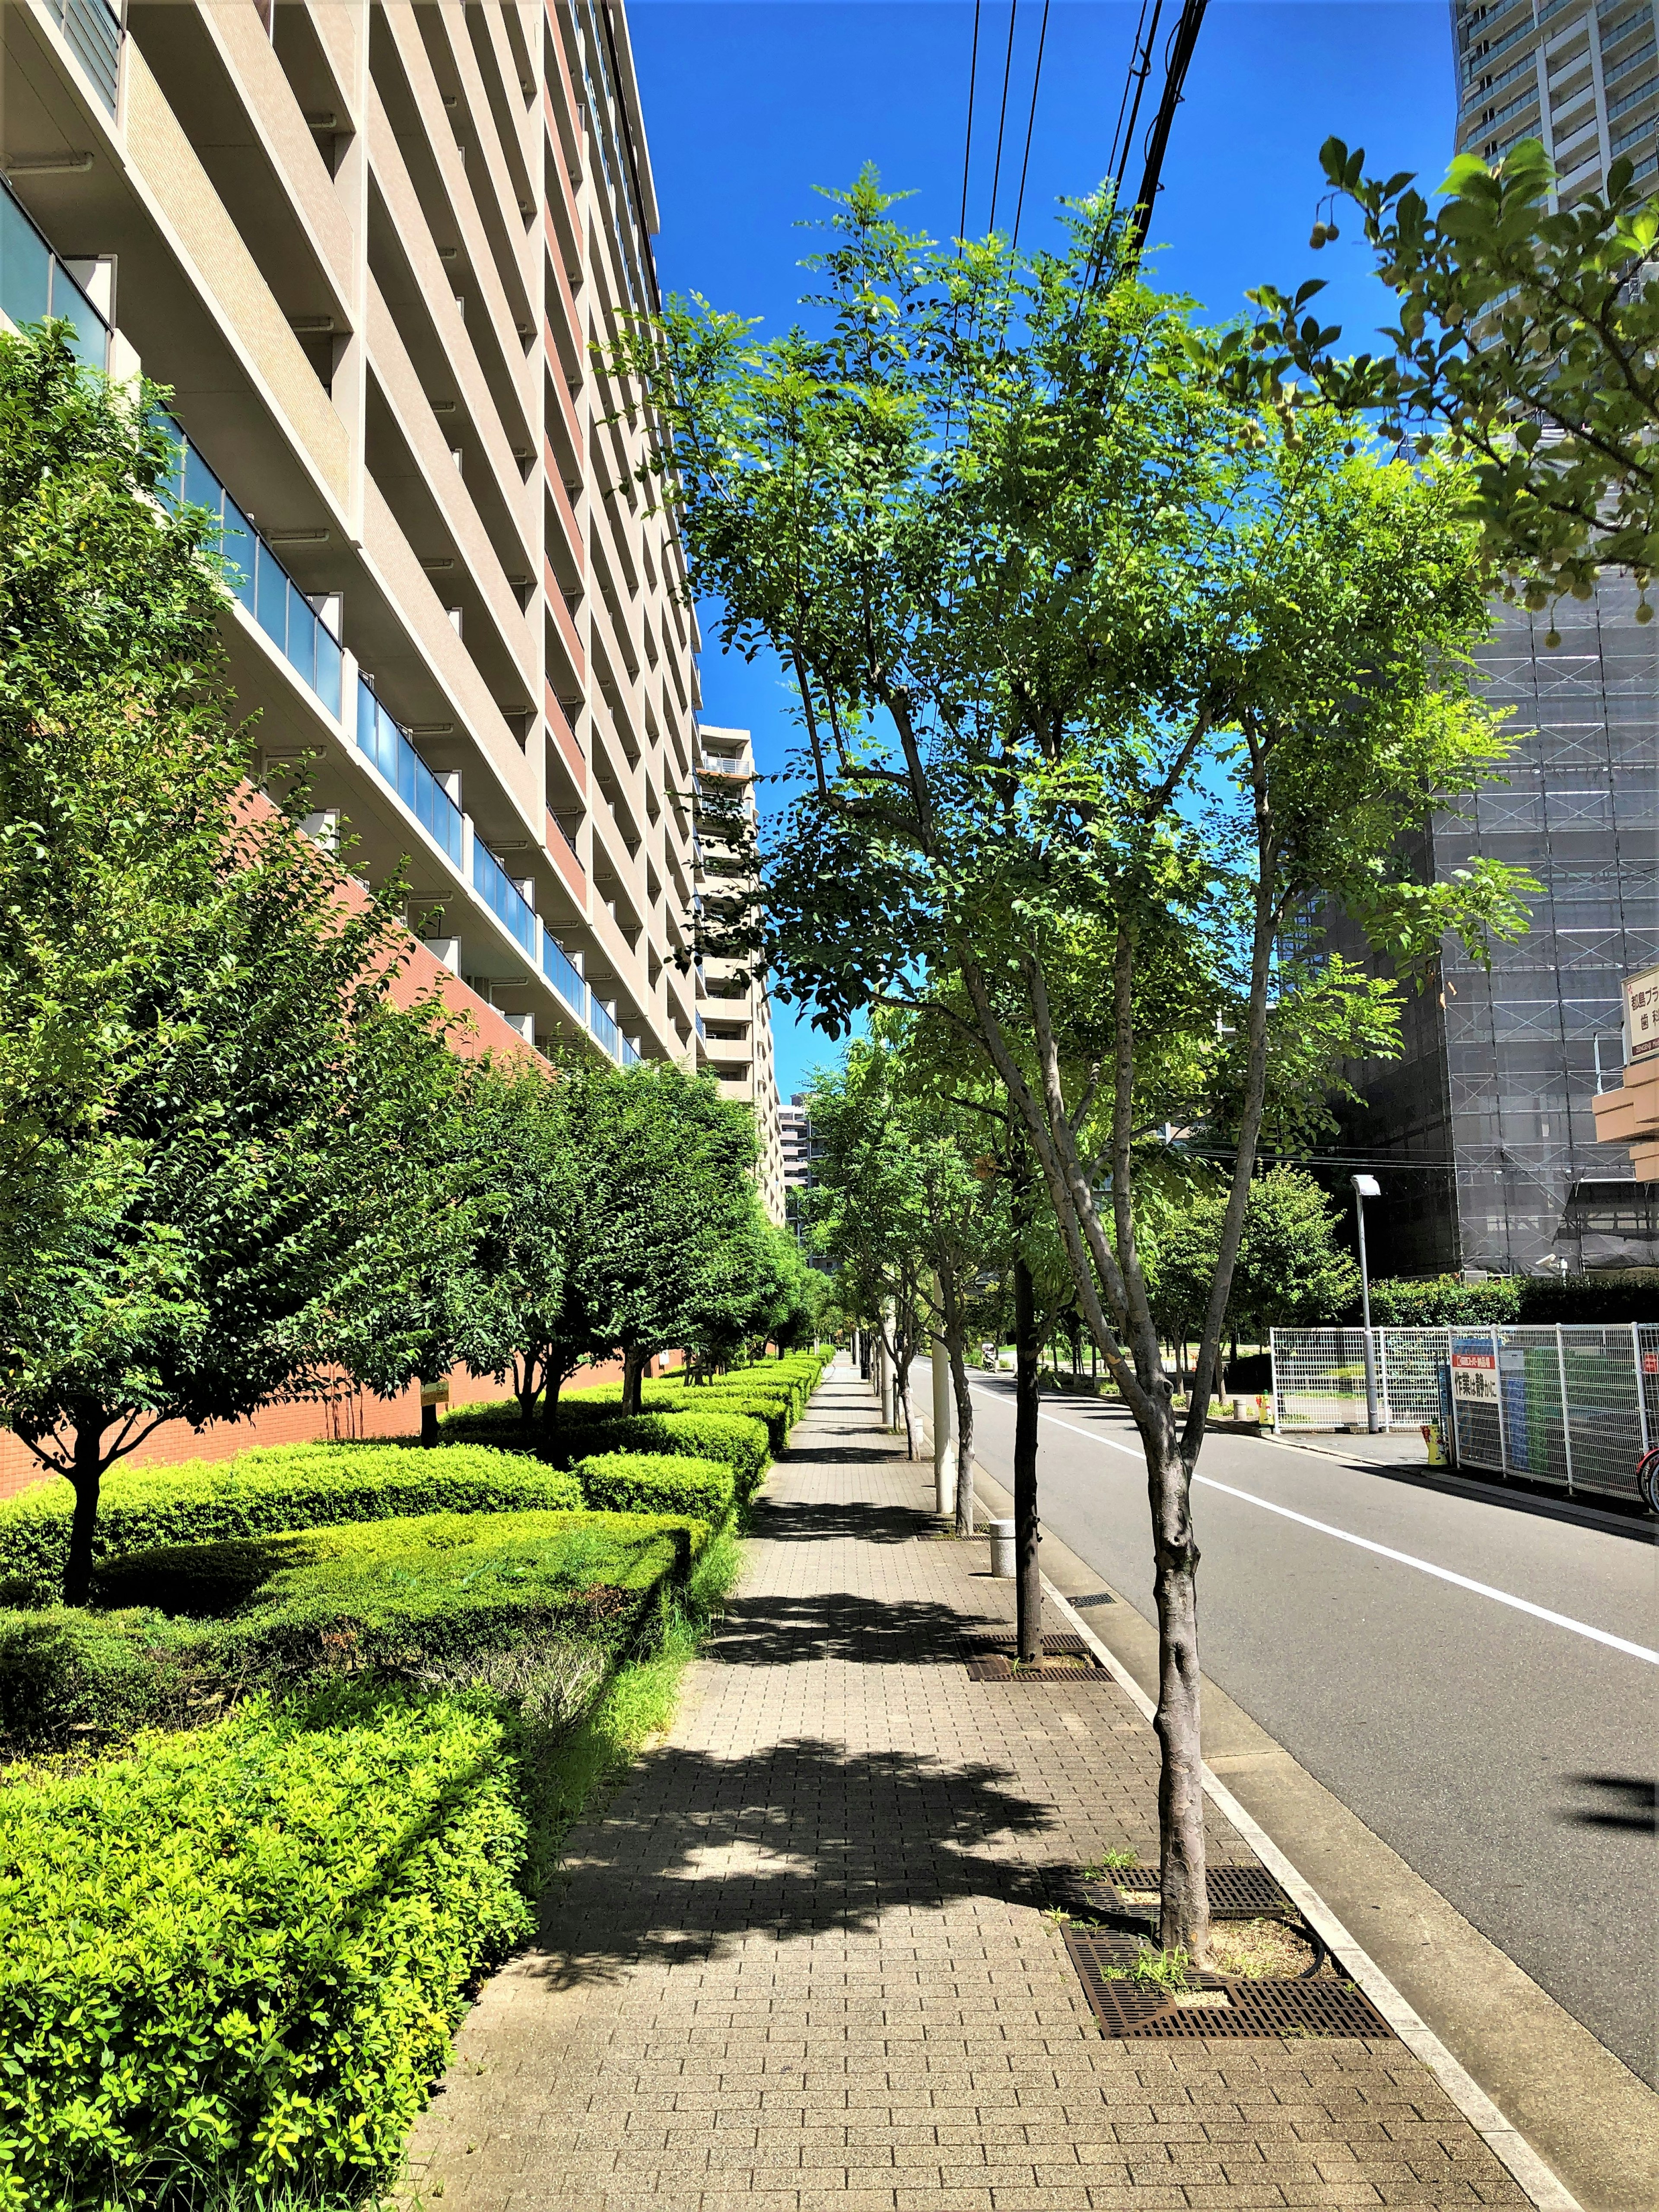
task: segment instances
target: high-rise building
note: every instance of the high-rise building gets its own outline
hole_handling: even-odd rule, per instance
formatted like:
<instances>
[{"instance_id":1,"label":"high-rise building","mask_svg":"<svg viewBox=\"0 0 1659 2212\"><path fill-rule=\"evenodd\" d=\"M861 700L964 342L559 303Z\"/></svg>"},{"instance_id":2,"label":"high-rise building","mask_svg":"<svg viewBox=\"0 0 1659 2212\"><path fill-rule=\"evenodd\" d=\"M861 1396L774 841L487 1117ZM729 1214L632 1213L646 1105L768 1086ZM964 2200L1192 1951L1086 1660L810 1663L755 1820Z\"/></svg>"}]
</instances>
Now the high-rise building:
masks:
<instances>
[{"instance_id":1,"label":"high-rise building","mask_svg":"<svg viewBox=\"0 0 1659 2212\"><path fill-rule=\"evenodd\" d=\"M1654 0L1454 0L1453 20L1459 112L1457 149L1494 162L1523 137L1540 138L1554 163L1563 205L1601 185L1613 160L1628 155L1638 179L1659 169L1659 58Z\"/></svg>"},{"instance_id":2,"label":"high-rise building","mask_svg":"<svg viewBox=\"0 0 1659 2212\"><path fill-rule=\"evenodd\" d=\"M796 1095L781 1109L784 1180L787 1190L792 1193L805 1191L811 1183L813 1137L810 1113L801 1096Z\"/></svg>"},{"instance_id":3,"label":"high-rise building","mask_svg":"<svg viewBox=\"0 0 1659 2212\"><path fill-rule=\"evenodd\" d=\"M407 6L372 0L22 0L5 7L0 90L0 310L12 324L66 313L87 359L171 387L182 496L213 509L239 580L223 624L233 681L273 776L305 760L317 834L349 836L352 869L380 881L408 857L410 923L454 976L457 1003L490 1006L527 1041L580 1036L620 1062L693 1051L692 877L690 799L698 691L678 540L636 483L646 427L592 349L657 297L650 243L658 220L623 8L578 0Z\"/></svg>"},{"instance_id":4,"label":"high-rise building","mask_svg":"<svg viewBox=\"0 0 1659 2212\"><path fill-rule=\"evenodd\" d=\"M722 1095L747 1103L753 1114L759 1146L756 1178L769 1214L781 1226L786 1213L785 1173L769 993L765 975L747 957L720 958L709 950L696 961L697 1058L718 1079ZM748 906L754 896L755 771L750 732L702 725L696 731L696 886L700 911L724 899Z\"/></svg>"},{"instance_id":5,"label":"high-rise building","mask_svg":"<svg viewBox=\"0 0 1659 2212\"><path fill-rule=\"evenodd\" d=\"M1344 1141L1375 1159L1385 1197L1368 1208L1367 1231L1376 1270L1415 1274L1465 1268L1506 1273L1659 1261L1659 1188L1634 1182L1627 1152L1597 1139L1590 1101L1620 1079L1623 978L1659 959L1659 660L1651 630L1636 625L1634 585L1611 574L1587 604L1566 599L1539 615L1505 606L1480 659L1485 696L1523 736L1503 781L1483 791L1469 818L1437 816L1413 857L1442 879L1478 853L1528 867L1541 884L1527 936L1495 951L1489 974L1449 942L1434 988L1407 1000L1403 1058L1354 1071L1367 1108L1346 1116ZM1455 0L1454 22L1460 93L1459 148L1495 161L1522 137L1541 137L1557 164L1562 204L1601 182L1611 158L1632 155L1638 176L1659 168L1654 120L1659 87L1653 0L1553 0L1482 7Z\"/></svg>"}]
</instances>

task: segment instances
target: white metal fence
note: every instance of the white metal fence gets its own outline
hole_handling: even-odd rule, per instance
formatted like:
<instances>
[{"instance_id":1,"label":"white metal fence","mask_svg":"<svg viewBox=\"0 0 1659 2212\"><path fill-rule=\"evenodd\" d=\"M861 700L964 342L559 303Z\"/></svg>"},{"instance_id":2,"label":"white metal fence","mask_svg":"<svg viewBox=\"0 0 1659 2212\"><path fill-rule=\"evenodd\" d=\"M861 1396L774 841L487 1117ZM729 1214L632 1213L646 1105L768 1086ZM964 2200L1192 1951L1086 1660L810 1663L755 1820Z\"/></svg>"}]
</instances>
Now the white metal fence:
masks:
<instances>
[{"instance_id":1,"label":"white metal fence","mask_svg":"<svg viewBox=\"0 0 1659 2212\"><path fill-rule=\"evenodd\" d=\"M1636 1498L1638 1466L1644 1452L1659 1443L1659 1323L1650 1324L1471 1327L1371 1330L1369 1354L1379 1429L1436 1425L1457 1465L1525 1479L1565 1490ZM1274 1428L1367 1428L1369 1419L1366 1331L1335 1328L1271 1332Z\"/></svg>"}]
</instances>

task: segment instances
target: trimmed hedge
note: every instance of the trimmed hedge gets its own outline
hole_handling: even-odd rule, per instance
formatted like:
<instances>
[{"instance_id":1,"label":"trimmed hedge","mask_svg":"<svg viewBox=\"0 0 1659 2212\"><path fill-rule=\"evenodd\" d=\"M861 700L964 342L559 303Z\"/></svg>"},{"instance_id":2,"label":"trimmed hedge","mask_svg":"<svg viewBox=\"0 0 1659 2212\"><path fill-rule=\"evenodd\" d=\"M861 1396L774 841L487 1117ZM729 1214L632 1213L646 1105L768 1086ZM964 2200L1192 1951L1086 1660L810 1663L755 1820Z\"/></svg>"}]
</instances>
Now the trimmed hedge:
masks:
<instances>
[{"instance_id":1,"label":"trimmed hedge","mask_svg":"<svg viewBox=\"0 0 1659 2212\"><path fill-rule=\"evenodd\" d=\"M105 1564L95 1578L102 1613L62 1608L0 1614L0 1723L11 1743L59 1742L82 1733L118 1735L146 1723L182 1726L212 1719L231 1699L260 1687L289 1687L328 1670L362 1669L400 1676L511 1646L533 1636L563 1635L612 1650L649 1639L710 1533L701 1519L623 1513L528 1512L422 1516L151 1550Z\"/></svg>"},{"instance_id":2,"label":"trimmed hedge","mask_svg":"<svg viewBox=\"0 0 1659 2212\"><path fill-rule=\"evenodd\" d=\"M720 1527L733 1510L736 1486L731 1468L710 1459L617 1452L601 1454L581 1460L573 1469L590 1507L599 1511L682 1514Z\"/></svg>"},{"instance_id":3,"label":"trimmed hedge","mask_svg":"<svg viewBox=\"0 0 1659 2212\"><path fill-rule=\"evenodd\" d=\"M582 1504L578 1486L538 1459L473 1443L422 1449L388 1444L301 1444L249 1451L229 1462L113 1470L103 1481L95 1551L99 1562L162 1545L198 1544L301 1527L317 1527L431 1513L572 1510ZM61 1589L74 1496L67 1480L55 1477L0 1506L0 1594L12 1604L51 1604Z\"/></svg>"},{"instance_id":4,"label":"trimmed hedge","mask_svg":"<svg viewBox=\"0 0 1659 2212\"><path fill-rule=\"evenodd\" d=\"M760 1420L727 1413L647 1413L581 1428L559 1429L550 1441L549 1452L556 1465L571 1468L587 1457L619 1451L652 1455L714 1460L732 1468L738 1501L746 1501L759 1486L769 1463L769 1431Z\"/></svg>"},{"instance_id":5,"label":"trimmed hedge","mask_svg":"<svg viewBox=\"0 0 1659 2212\"><path fill-rule=\"evenodd\" d=\"M0 1772L0 2205L13 2212L141 2201L179 2166L235 2162L258 2183L306 2173L345 2189L388 2175L434 2077L442 2071L470 1983L532 1930L534 1917L518 1885L527 1850L524 1737L519 1724L487 1698L423 1695L352 1684L283 1709L257 1701L209 1729L143 1740L131 1756L80 1771Z\"/></svg>"}]
</instances>

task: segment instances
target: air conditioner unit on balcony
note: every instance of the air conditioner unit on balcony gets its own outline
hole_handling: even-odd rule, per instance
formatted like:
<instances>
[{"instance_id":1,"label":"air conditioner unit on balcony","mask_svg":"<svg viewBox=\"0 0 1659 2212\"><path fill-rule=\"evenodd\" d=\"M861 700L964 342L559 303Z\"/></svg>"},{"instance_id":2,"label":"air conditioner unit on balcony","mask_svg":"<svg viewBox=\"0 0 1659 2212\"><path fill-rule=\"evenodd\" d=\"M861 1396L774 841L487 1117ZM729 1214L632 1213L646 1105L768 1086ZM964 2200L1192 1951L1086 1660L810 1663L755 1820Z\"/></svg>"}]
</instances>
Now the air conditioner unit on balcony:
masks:
<instances>
[{"instance_id":1,"label":"air conditioner unit on balcony","mask_svg":"<svg viewBox=\"0 0 1659 2212\"><path fill-rule=\"evenodd\" d=\"M440 963L459 975L460 972L461 941L459 937L434 937L422 939L424 948Z\"/></svg>"},{"instance_id":2,"label":"air conditioner unit on balcony","mask_svg":"<svg viewBox=\"0 0 1659 2212\"><path fill-rule=\"evenodd\" d=\"M534 1016L532 1012L514 1013L498 1010L501 1019L520 1036L525 1043L533 1048L535 1042Z\"/></svg>"}]
</instances>

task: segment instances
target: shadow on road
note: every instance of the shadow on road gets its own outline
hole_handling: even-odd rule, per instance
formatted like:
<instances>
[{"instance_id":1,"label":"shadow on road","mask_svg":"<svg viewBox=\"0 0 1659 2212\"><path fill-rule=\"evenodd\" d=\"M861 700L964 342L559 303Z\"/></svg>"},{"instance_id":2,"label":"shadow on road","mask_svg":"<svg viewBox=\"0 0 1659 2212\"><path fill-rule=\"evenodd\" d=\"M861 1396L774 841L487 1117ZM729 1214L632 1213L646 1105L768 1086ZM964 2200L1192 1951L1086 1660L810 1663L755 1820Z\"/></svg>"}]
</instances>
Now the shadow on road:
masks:
<instances>
[{"instance_id":1,"label":"shadow on road","mask_svg":"<svg viewBox=\"0 0 1659 2212\"><path fill-rule=\"evenodd\" d=\"M1581 1774L1563 1778L1577 1788L1591 1795L1589 1803L1564 1809L1556 1816L1565 1825L1652 1832L1656 1826L1656 1784L1650 1778L1611 1774Z\"/></svg>"}]
</instances>

